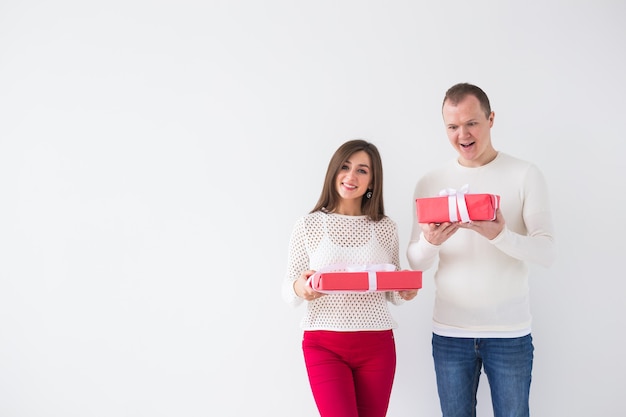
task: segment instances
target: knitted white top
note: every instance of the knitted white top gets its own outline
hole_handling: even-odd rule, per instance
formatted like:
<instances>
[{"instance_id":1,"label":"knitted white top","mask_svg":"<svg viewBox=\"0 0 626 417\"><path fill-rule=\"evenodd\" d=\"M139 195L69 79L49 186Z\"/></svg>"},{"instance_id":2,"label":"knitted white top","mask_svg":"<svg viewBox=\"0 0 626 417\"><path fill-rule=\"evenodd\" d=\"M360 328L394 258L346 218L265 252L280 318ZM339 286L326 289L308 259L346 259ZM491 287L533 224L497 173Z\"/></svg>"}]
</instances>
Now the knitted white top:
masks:
<instances>
[{"instance_id":1,"label":"knitted white top","mask_svg":"<svg viewBox=\"0 0 626 417\"><path fill-rule=\"evenodd\" d=\"M377 222L369 220L367 216L349 216L318 211L304 216L297 220L290 239L287 271L283 286L283 296L286 301L295 307L305 302L294 293L293 282L306 270L317 270L335 264L394 264L399 271L399 246L397 224L387 216ZM388 302L398 305L404 302L399 293L395 292L340 293L328 294L307 303L306 313L300 326L305 330L357 331L390 329L398 327L388 308Z\"/></svg>"},{"instance_id":2,"label":"knitted white top","mask_svg":"<svg viewBox=\"0 0 626 417\"><path fill-rule=\"evenodd\" d=\"M501 195L500 207L505 223L505 229L491 241L471 230L460 229L443 244L436 246L425 240L416 218L413 200L413 228L407 251L408 262L412 268L424 271L436 265L437 269L435 274L436 296L433 317L434 332L442 336L475 337L517 337L530 333L531 319L529 296L528 263L532 262L547 267L552 264L556 256L548 188L543 176L535 165L500 152L494 160L484 166L473 168L461 166L455 159L423 176L416 185L414 197L433 197L444 188L459 188L468 183L470 193L487 193Z\"/></svg>"}]
</instances>

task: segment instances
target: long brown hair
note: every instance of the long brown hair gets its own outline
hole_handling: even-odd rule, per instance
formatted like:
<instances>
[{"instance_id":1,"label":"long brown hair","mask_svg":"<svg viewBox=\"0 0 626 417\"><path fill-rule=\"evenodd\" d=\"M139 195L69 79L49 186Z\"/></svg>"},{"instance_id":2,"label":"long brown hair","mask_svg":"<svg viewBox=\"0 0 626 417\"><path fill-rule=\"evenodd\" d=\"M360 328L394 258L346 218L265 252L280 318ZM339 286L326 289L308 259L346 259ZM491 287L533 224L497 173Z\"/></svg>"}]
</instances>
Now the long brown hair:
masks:
<instances>
[{"instance_id":1,"label":"long brown hair","mask_svg":"<svg viewBox=\"0 0 626 417\"><path fill-rule=\"evenodd\" d=\"M334 211L340 198L334 182L341 168L344 164L355 152L362 151L366 152L369 156L371 160L371 187L368 191L372 191L372 197L368 198L364 195L361 202L361 207L363 214L367 216L372 220L377 221L385 217L383 197L383 173L382 162L379 151L375 145L362 139L354 139L346 142L337 149L330 160L327 170L321 194L317 203L310 213L322 210L327 211Z\"/></svg>"}]
</instances>

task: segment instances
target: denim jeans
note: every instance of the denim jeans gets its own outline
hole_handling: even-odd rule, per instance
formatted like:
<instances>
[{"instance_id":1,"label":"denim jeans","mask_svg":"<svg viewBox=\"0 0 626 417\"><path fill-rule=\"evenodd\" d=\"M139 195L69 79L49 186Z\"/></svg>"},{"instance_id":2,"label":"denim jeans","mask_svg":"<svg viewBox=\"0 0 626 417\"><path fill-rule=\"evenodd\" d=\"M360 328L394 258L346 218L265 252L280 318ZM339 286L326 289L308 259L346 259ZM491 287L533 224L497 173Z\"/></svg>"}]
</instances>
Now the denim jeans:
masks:
<instances>
[{"instance_id":1,"label":"denim jeans","mask_svg":"<svg viewBox=\"0 0 626 417\"><path fill-rule=\"evenodd\" d=\"M529 398L534 349L531 335L514 338L464 338L446 337L433 334L432 345L438 392L443 417L476 417L476 396L482 368L487 376L490 388L494 417L529 417Z\"/></svg>"}]
</instances>

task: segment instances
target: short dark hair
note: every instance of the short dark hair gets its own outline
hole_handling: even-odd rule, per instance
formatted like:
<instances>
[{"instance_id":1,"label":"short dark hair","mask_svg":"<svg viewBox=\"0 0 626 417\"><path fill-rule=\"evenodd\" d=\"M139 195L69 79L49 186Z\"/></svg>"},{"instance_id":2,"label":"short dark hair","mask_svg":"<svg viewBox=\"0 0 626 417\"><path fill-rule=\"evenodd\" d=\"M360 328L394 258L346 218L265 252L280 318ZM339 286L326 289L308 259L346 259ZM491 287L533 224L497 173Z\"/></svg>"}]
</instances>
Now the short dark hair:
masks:
<instances>
[{"instance_id":1,"label":"short dark hair","mask_svg":"<svg viewBox=\"0 0 626 417\"><path fill-rule=\"evenodd\" d=\"M475 85L468 83L458 83L448 89L445 95L442 105L442 110L445 103L449 101L452 105L456 105L466 97L471 95L477 98L483 111L488 119L492 111L488 97L482 89Z\"/></svg>"},{"instance_id":2,"label":"short dark hair","mask_svg":"<svg viewBox=\"0 0 626 417\"><path fill-rule=\"evenodd\" d=\"M361 139L353 139L344 143L336 150L331 159L328 166L321 194L317 203L310 213L322 210L329 211L333 211L336 207L340 197L335 185L335 180L339 171L346 161L356 152L363 151L367 153L371 160L371 188L369 189L372 193L371 199L364 196L361 203L362 212L372 220L377 221L382 219L385 215L383 197L383 172L381 156L376 146L368 141Z\"/></svg>"}]
</instances>

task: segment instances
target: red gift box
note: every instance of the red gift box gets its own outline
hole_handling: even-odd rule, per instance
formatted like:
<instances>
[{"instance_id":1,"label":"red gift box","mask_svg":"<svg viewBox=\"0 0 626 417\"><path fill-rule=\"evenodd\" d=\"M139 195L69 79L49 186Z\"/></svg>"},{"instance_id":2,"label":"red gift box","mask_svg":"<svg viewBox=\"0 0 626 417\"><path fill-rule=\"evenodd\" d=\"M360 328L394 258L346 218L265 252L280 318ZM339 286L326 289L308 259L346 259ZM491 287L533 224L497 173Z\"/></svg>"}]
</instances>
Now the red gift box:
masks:
<instances>
[{"instance_id":1,"label":"red gift box","mask_svg":"<svg viewBox=\"0 0 626 417\"><path fill-rule=\"evenodd\" d=\"M487 220L490 221L495 219L496 210L499 206L500 200L500 196L491 194L460 194L456 195L422 198L416 198L416 205L418 223L432 223L455 222L459 221L463 222ZM466 214L463 206L466 206ZM462 198L464 202L458 200Z\"/></svg>"},{"instance_id":2,"label":"red gift box","mask_svg":"<svg viewBox=\"0 0 626 417\"><path fill-rule=\"evenodd\" d=\"M422 271L404 270L406 271L353 271L331 272L323 272L314 274L310 282L313 289L320 292L362 292L385 291L395 291L419 289L422 287Z\"/></svg>"}]
</instances>

